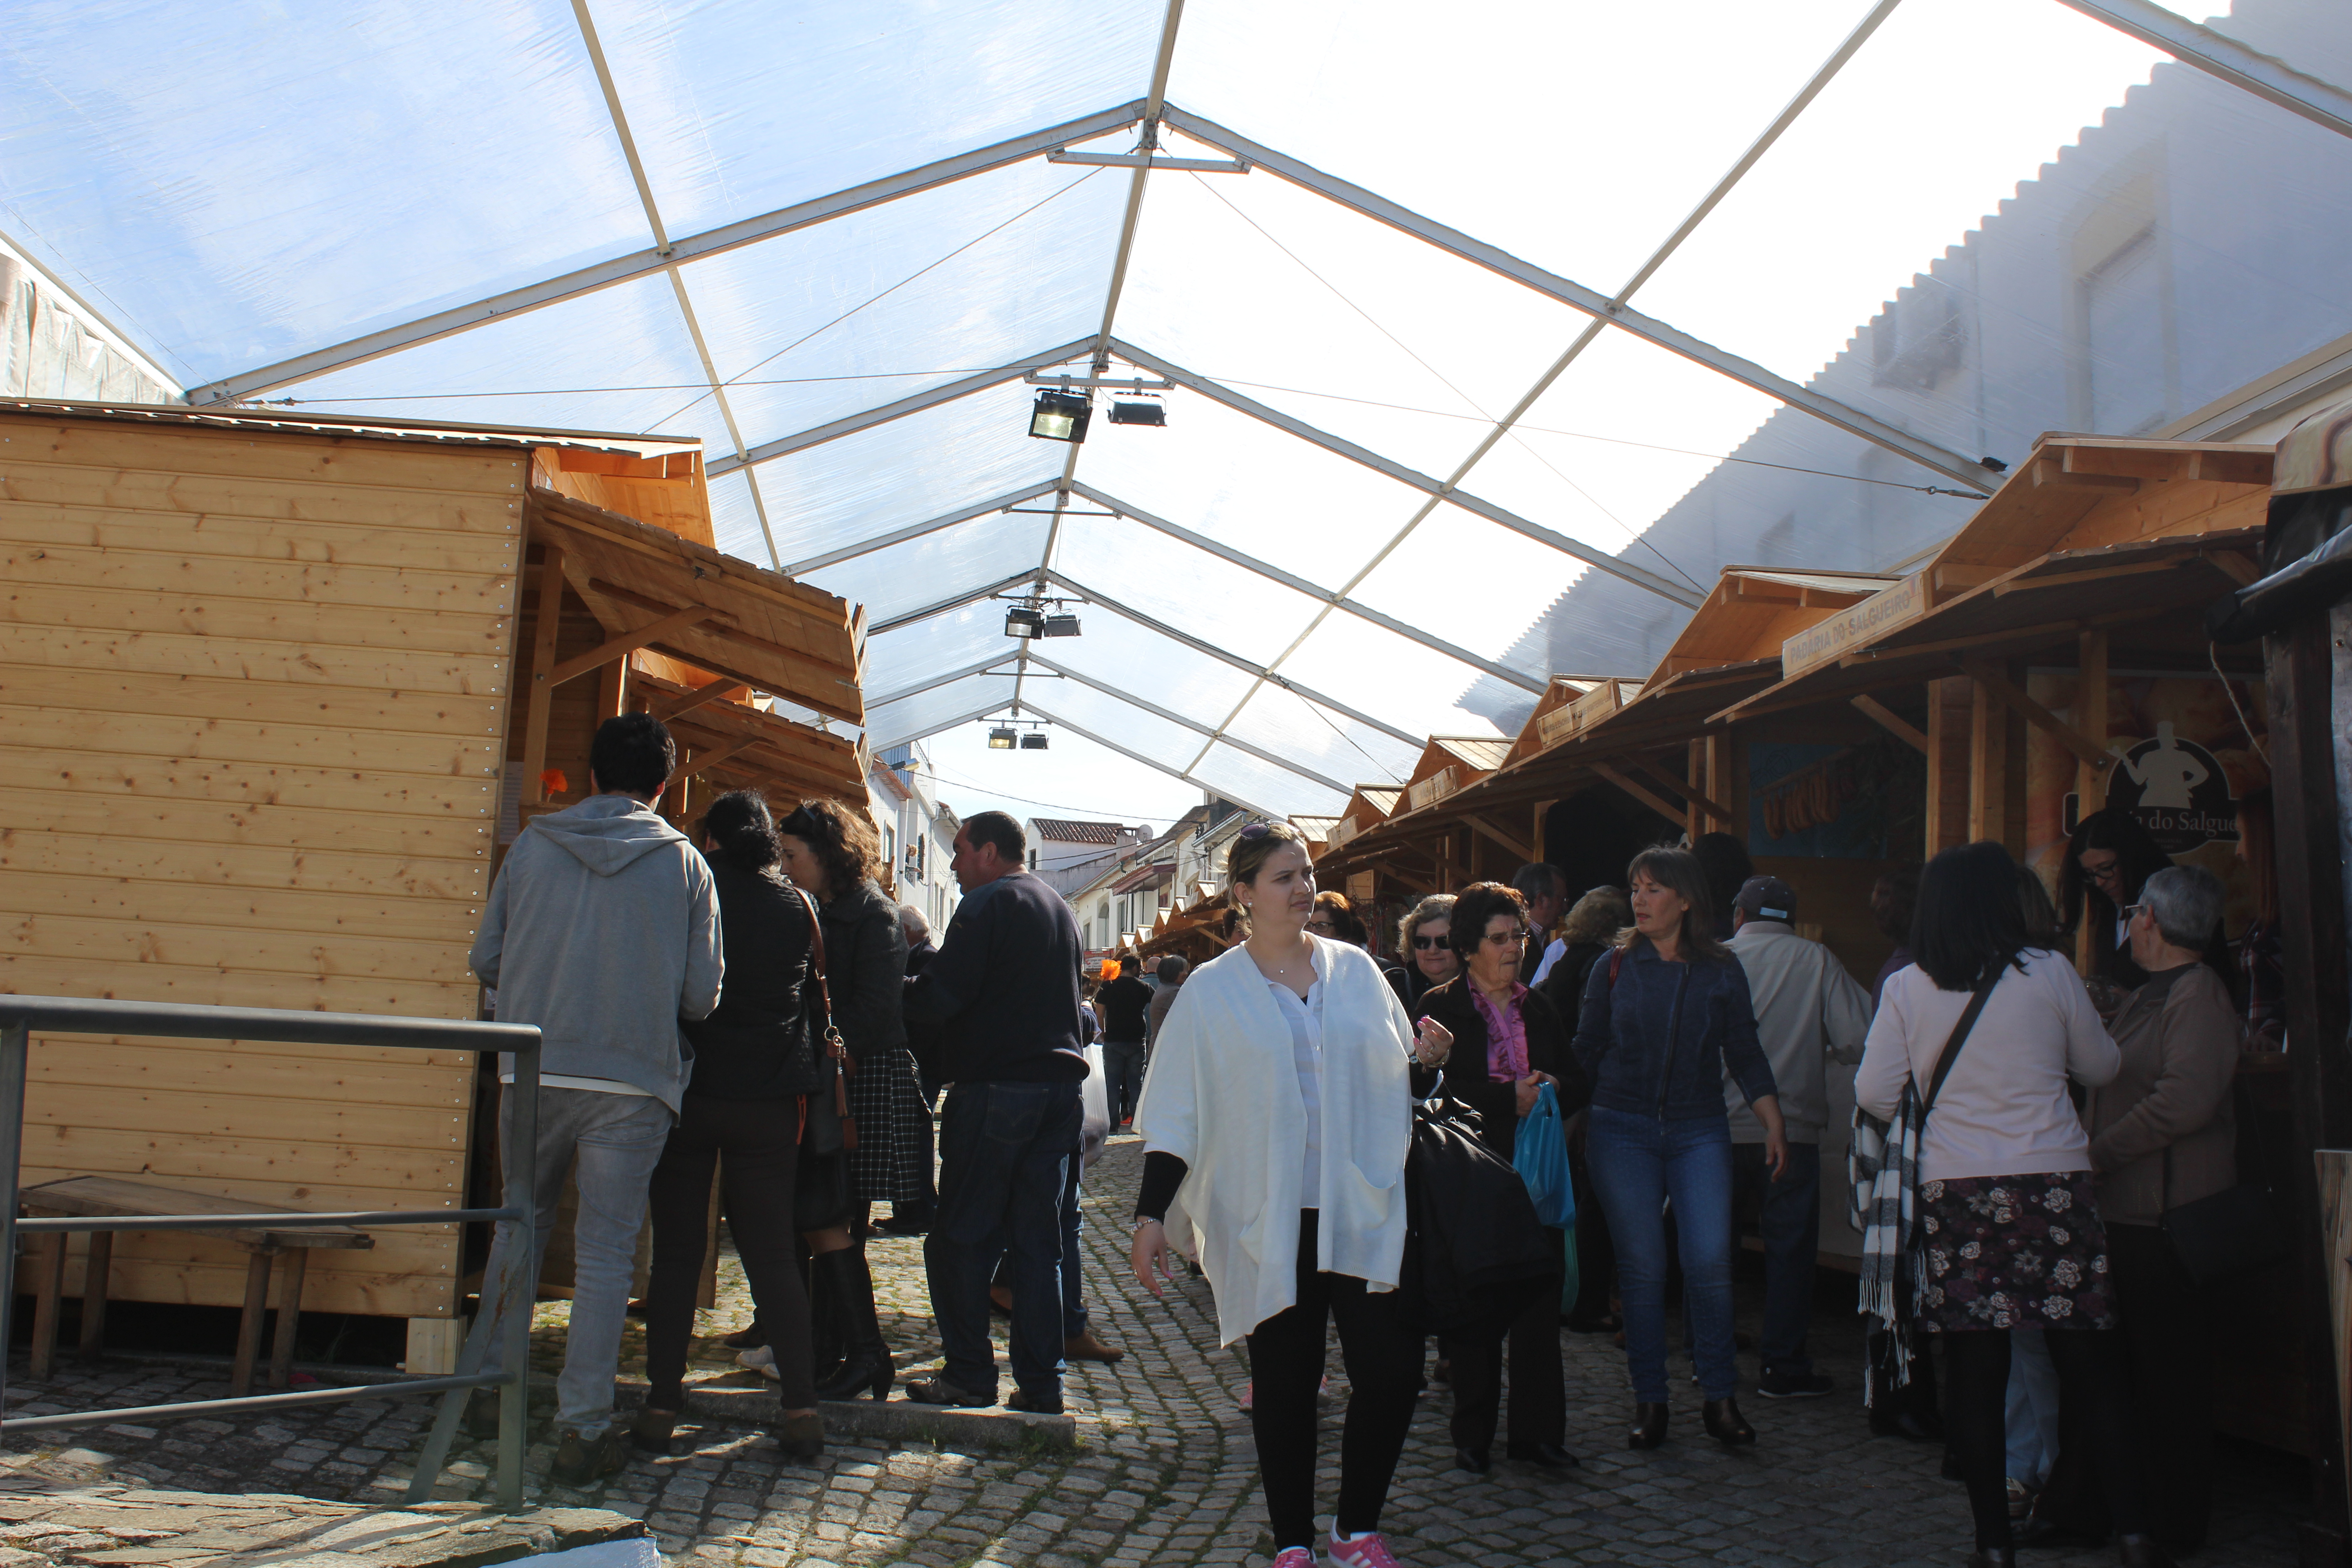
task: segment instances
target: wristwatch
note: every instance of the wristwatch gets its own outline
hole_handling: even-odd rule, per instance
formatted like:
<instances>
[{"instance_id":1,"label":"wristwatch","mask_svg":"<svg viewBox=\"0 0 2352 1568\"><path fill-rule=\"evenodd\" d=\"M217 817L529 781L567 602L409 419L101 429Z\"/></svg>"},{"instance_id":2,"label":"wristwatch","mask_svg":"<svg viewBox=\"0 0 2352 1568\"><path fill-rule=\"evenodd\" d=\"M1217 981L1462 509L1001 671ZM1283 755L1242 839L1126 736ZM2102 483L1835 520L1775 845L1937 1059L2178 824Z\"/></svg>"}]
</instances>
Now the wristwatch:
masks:
<instances>
[{"instance_id":1,"label":"wristwatch","mask_svg":"<svg viewBox=\"0 0 2352 1568\"><path fill-rule=\"evenodd\" d=\"M1144 1225L1154 1224L1165 1225L1163 1216L1139 1215L1134 1219L1131 1228L1131 1233L1139 1231Z\"/></svg>"}]
</instances>

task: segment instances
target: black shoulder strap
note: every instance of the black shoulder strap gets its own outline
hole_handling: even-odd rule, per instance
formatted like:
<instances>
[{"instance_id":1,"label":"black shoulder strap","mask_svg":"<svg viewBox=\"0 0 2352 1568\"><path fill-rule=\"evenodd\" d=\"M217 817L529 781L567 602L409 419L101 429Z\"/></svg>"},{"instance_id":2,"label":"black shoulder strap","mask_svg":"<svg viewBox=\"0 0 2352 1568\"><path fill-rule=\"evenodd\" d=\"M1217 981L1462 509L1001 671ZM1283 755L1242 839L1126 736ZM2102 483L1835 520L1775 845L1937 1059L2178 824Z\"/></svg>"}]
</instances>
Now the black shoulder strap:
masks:
<instances>
[{"instance_id":1,"label":"black shoulder strap","mask_svg":"<svg viewBox=\"0 0 2352 1568\"><path fill-rule=\"evenodd\" d=\"M1976 989L1944 1047L1925 1096L1921 1110L1922 1120L1932 1107L1959 1052L2008 964L2004 962Z\"/></svg>"}]
</instances>

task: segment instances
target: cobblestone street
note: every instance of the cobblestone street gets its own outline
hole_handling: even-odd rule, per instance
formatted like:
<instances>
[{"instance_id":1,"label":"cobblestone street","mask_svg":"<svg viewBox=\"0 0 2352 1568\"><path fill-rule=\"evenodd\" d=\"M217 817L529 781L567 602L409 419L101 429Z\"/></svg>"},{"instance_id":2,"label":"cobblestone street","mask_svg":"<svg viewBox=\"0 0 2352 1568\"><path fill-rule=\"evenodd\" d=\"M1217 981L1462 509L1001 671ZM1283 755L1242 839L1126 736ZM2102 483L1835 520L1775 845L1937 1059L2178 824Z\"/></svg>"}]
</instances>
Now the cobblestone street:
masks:
<instances>
[{"instance_id":1,"label":"cobblestone street","mask_svg":"<svg viewBox=\"0 0 2352 1568\"><path fill-rule=\"evenodd\" d=\"M546 1487L549 1447L534 1447L529 1467L541 1501L614 1508L646 1519L673 1561L700 1564L1264 1564L1270 1546L1241 1395L1249 1375L1237 1350L1218 1350L1206 1285L1187 1280L1162 1304L1120 1282L1140 1145L1123 1137L1106 1153L1087 1191L1087 1295L1101 1333L1129 1352L1119 1364L1076 1366L1068 1384L1080 1434L1076 1452L975 1453L837 1442L814 1467L787 1466L755 1428L684 1427L675 1458L635 1457L627 1472L583 1495ZM1485 1479L1452 1470L1443 1394L1424 1397L1383 1524L1405 1568L1465 1563L1957 1564L1967 1545L1966 1508L1958 1485L1939 1479L1937 1449L1870 1436L1859 1408L1858 1331L1824 1315L1820 1330L1838 1394L1808 1402L1745 1401L1762 1442L1748 1452L1726 1453L1699 1436L1696 1389L1679 1388L1672 1442L1655 1453L1627 1452L1616 1432L1628 1413L1621 1353L1604 1339L1569 1335L1570 1443L1585 1462L1564 1481L1503 1461ZM6 1465L59 1478L115 1479L209 1490L391 1501L398 1499L432 1404L368 1402L236 1426L209 1420L86 1429L68 1444L12 1442ZM2301 1468L2234 1444L2225 1448L2213 1546L2190 1561L2221 1568L2293 1563ZM10 1414L225 1394L218 1374L121 1361L82 1371L71 1363L48 1385L11 1384ZM935 1365L918 1241L877 1238L870 1248L902 1370ZM720 1307L699 1321L696 1376L726 1385L754 1384L716 1340L750 1318L731 1260L722 1268ZM438 1497L487 1496L491 1447L462 1442ZM1328 1507L1336 1481L1337 1417L1346 1389L1335 1355L1321 1501ZM563 1307L541 1309L541 1361L559 1360ZM2112 1563L2112 1552L2042 1553L2047 1568Z\"/></svg>"}]
</instances>

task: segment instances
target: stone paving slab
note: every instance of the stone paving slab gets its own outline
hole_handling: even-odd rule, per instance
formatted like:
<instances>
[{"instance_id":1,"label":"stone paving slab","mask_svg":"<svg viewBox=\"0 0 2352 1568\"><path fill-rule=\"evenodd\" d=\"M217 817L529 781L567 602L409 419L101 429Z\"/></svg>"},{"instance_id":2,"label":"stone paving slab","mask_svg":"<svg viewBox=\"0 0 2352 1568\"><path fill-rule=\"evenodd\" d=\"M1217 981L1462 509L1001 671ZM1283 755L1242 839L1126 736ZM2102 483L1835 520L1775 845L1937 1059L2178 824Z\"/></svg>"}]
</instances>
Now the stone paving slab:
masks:
<instances>
[{"instance_id":1,"label":"stone paving slab","mask_svg":"<svg viewBox=\"0 0 2352 1568\"><path fill-rule=\"evenodd\" d=\"M842 1433L815 1465L788 1465L766 1434L725 1414L738 1396L698 1404L710 1417L682 1427L672 1457L635 1456L626 1471L583 1494L548 1484L549 1445L535 1443L525 1465L534 1503L604 1508L643 1520L669 1562L702 1568L784 1568L915 1564L922 1568L1159 1568L1167 1563L1264 1568L1270 1548L1247 1418L1237 1407L1249 1373L1238 1349L1219 1349L1206 1285L1183 1279L1160 1301L1124 1280L1127 1226L1141 1162L1137 1142L1118 1138L1088 1179L1085 1290L1102 1336L1129 1352L1120 1363L1074 1367L1067 1386L1076 1447L1010 1452ZM1969 1543L1965 1496L1938 1475L1939 1451L1870 1436L1859 1405L1859 1323L1827 1313L1816 1324L1817 1358L1840 1386L1830 1399L1744 1404L1762 1439L1756 1448L1727 1452L1700 1436L1697 1390L1677 1384L1672 1441L1655 1452L1626 1451L1617 1431L1631 1412L1622 1353L1603 1340L1567 1335L1571 1444L1585 1462L1563 1479L1504 1461L1481 1479L1452 1470L1445 1394L1423 1397L1383 1521L1404 1568L1543 1563L1959 1568ZM382 1503L397 1500L432 1409L430 1402L370 1400L237 1424L205 1420L84 1429L70 1447L12 1438L0 1468L63 1485L95 1481ZM2291 1564L2309 1486L2302 1465L2250 1447L2224 1446L2213 1542L2189 1568ZM223 1395L223 1373L204 1369L68 1361L48 1385L11 1388L11 1414ZM878 1238L871 1247L888 1336L910 1372L936 1364L918 1242ZM709 1393L760 1386L717 1341L750 1318L740 1271L727 1259L719 1309L698 1318L694 1385ZM452 1501L487 1499L495 1448L461 1440L436 1497ZM1338 1429L1348 1385L1336 1353L1320 1448L1320 1504L1336 1492ZM561 1362L559 1305L541 1310L535 1365ZM2033 1552L2033 1568L2084 1568L2114 1561L2112 1552ZM1743 1287L1742 1322L1753 1329L1760 1303Z\"/></svg>"}]
</instances>

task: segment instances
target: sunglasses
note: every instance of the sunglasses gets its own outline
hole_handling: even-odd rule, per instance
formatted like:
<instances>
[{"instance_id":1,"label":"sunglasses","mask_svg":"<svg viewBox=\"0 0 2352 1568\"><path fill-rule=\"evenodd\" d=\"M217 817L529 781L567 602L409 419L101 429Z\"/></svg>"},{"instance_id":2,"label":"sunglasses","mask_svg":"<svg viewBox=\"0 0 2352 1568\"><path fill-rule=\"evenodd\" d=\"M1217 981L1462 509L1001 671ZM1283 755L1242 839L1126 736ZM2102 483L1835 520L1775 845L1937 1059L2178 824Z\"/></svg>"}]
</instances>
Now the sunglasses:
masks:
<instances>
[{"instance_id":1,"label":"sunglasses","mask_svg":"<svg viewBox=\"0 0 2352 1568\"><path fill-rule=\"evenodd\" d=\"M1448 939L1444 937L1433 937L1417 935L1413 939L1412 945L1416 951L1427 951L1444 949L1448 945Z\"/></svg>"},{"instance_id":2,"label":"sunglasses","mask_svg":"<svg viewBox=\"0 0 2352 1568\"><path fill-rule=\"evenodd\" d=\"M1268 825L1262 823L1250 825L1243 829L1237 837L1243 839L1255 839L1266 836L1270 829Z\"/></svg>"}]
</instances>

